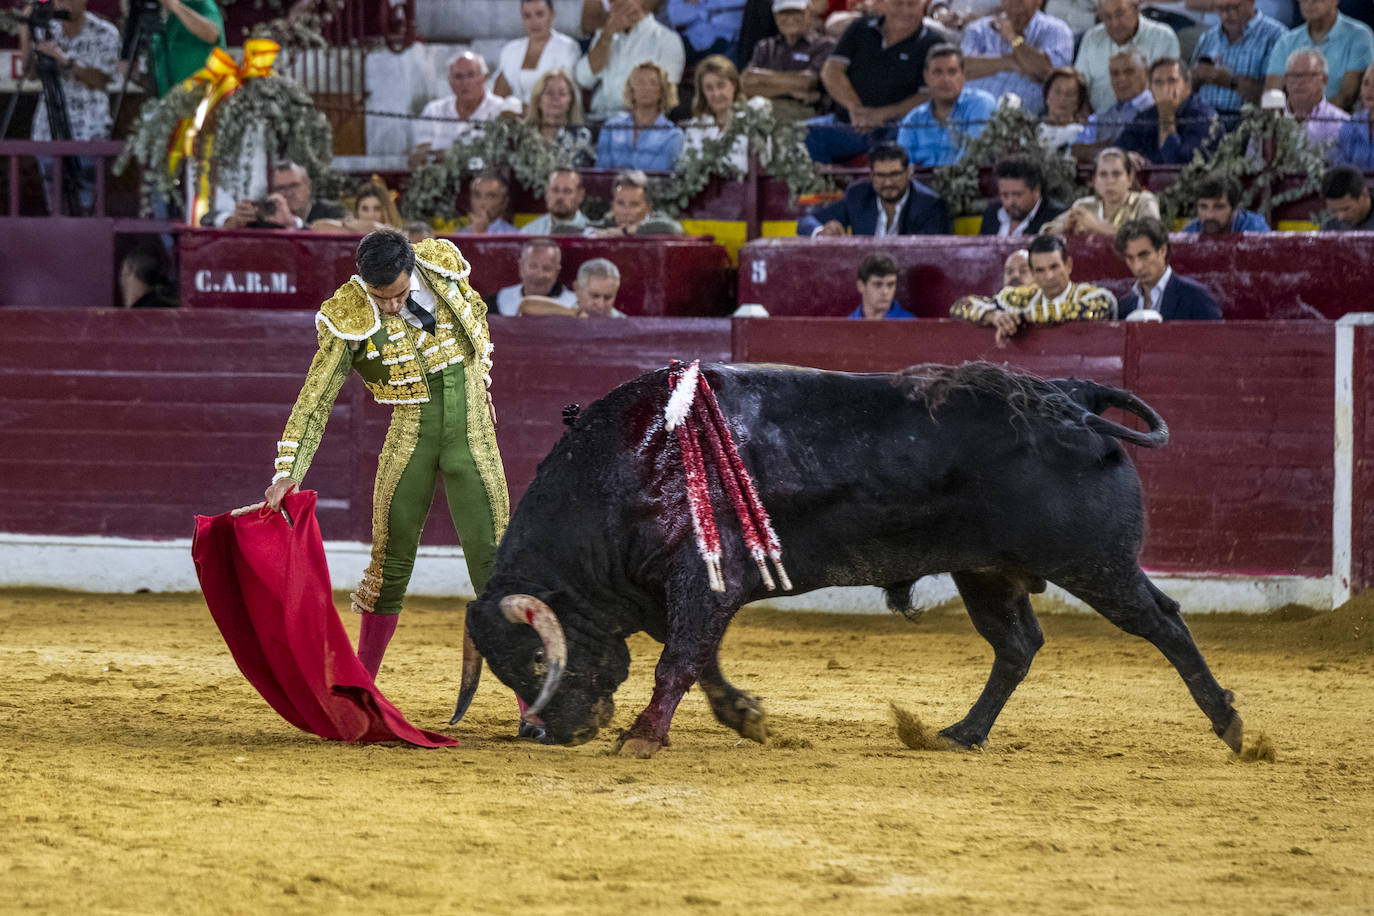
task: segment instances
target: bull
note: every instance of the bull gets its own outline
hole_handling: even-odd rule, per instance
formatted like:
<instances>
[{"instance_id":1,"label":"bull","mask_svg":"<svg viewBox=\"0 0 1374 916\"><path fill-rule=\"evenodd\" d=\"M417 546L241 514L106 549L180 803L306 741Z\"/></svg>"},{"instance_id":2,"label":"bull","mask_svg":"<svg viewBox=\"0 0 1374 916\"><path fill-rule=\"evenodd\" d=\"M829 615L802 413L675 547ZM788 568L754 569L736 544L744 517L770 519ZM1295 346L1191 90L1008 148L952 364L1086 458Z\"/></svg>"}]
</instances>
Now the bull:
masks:
<instances>
[{"instance_id":1,"label":"bull","mask_svg":"<svg viewBox=\"0 0 1374 916\"><path fill-rule=\"evenodd\" d=\"M1078 380L1043 380L984 363L959 366L919 365L895 374L858 374L764 365L708 365L701 368L780 541L791 581L779 593L796 594L827 586L875 585L885 589L889 607L913 617L910 589L921 576L950 573L976 629L993 646L994 660L985 688L964 718L939 732L948 747L982 746L1003 706L1026 674L1044 639L1028 598L1052 581L1127 632L1148 640L1174 665L1219 738L1239 754L1243 727L1231 694L1217 683L1179 613L1179 605L1154 586L1138 565L1145 518L1139 477L1121 442L1157 448L1168 442L1168 428L1155 410L1127 391ZM651 700L616 745L616 751L649 757L666 744L674 710L693 682L700 685L718 721L753 741L764 742L768 731L759 701L727 681L717 651L739 606L767 596L772 577L752 559L739 528L724 524L719 532L721 581L714 582L694 536L681 448L664 423L672 380L666 368L624 384L580 413L549 454L509 522L487 589L467 606L464 669L455 723L462 717L477 687L482 660L542 718L549 742L581 745L612 721L614 692L629 674L628 636L642 630L663 644ZM1099 415L1117 407L1144 419L1149 431L1134 430ZM714 501L725 500L722 469L711 465L705 483Z\"/></svg>"}]
</instances>

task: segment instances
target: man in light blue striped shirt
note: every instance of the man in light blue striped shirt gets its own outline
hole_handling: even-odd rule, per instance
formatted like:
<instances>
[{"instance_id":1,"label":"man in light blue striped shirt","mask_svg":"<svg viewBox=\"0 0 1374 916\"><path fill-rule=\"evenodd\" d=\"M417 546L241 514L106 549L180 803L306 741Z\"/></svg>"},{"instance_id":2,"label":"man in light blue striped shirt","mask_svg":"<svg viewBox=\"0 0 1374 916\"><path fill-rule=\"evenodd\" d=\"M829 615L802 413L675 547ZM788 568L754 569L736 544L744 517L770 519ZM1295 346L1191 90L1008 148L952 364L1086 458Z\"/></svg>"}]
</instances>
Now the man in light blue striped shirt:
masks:
<instances>
[{"instance_id":1,"label":"man in light blue striped shirt","mask_svg":"<svg viewBox=\"0 0 1374 916\"><path fill-rule=\"evenodd\" d=\"M1230 114L1232 124L1244 103L1259 103L1263 89L1268 57L1274 45L1285 32L1283 25L1256 9L1255 0L1219 0L1216 9L1221 23L1207 30L1198 41L1193 60L1193 77L1199 98L1222 114L1224 122Z\"/></svg>"},{"instance_id":2,"label":"man in light blue striped shirt","mask_svg":"<svg viewBox=\"0 0 1374 916\"><path fill-rule=\"evenodd\" d=\"M1039 10L1037 0L1002 0L1001 15L982 17L967 27L961 45L970 86L987 92L999 99L1010 91L1022 100L1022 107L1033 116L1044 112L1042 82L1054 67L1071 65L1073 53L1073 35L1066 23Z\"/></svg>"}]
</instances>

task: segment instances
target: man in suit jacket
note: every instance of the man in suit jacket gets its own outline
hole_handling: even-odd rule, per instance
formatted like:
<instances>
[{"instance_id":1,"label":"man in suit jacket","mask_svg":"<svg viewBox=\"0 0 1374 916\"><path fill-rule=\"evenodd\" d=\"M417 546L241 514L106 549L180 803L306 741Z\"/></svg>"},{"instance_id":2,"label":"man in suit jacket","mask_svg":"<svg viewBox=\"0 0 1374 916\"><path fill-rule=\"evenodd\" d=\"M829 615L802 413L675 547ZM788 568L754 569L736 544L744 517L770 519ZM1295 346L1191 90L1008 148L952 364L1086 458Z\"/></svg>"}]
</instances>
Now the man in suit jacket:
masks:
<instances>
[{"instance_id":1,"label":"man in suit jacket","mask_svg":"<svg viewBox=\"0 0 1374 916\"><path fill-rule=\"evenodd\" d=\"M1038 164L1027 156L1016 154L1001 159L994 165L998 189L998 199L990 202L984 212L979 235L1000 236L1037 235L1042 226L1065 211L1064 204L1043 196L1043 174Z\"/></svg>"},{"instance_id":2,"label":"man in suit jacket","mask_svg":"<svg viewBox=\"0 0 1374 916\"><path fill-rule=\"evenodd\" d=\"M952 234L952 224L946 204L935 192L913 179L909 157L905 150L893 143L878 147L870 156L870 180L853 183L840 200L816 209L798 221L797 234L805 236L842 236L846 234L876 236L927 234Z\"/></svg>"},{"instance_id":3,"label":"man in suit jacket","mask_svg":"<svg viewBox=\"0 0 1374 916\"><path fill-rule=\"evenodd\" d=\"M1202 284L1174 273L1168 263L1169 246L1167 231L1157 218L1147 217L1125 222L1116 236L1116 249L1136 279L1128 295L1119 302L1118 317L1125 318L1136 309L1156 311L1164 320L1218 320L1222 318L1221 310L1208 290Z\"/></svg>"}]
</instances>

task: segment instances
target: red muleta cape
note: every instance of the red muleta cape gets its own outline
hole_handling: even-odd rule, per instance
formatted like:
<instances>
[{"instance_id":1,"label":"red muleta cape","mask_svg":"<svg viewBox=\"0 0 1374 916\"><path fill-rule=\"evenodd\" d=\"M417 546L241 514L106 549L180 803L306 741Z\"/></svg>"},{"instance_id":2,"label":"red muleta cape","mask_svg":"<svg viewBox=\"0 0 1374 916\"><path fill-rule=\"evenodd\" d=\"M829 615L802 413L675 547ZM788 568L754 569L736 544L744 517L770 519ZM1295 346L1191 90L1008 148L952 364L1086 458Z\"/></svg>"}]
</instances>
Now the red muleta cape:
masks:
<instances>
[{"instance_id":1,"label":"red muleta cape","mask_svg":"<svg viewBox=\"0 0 1374 916\"><path fill-rule=\"evenodd\" d=\"M261 509L240 515L197 516L192 553L205 600L241 672L279 714L296 727L327 739L360 742L404 741L423 747L456 746L457 739L416 728L381 694L357 657L335 609L320 531L315 514L317 495L313 490L290 493L282 503L292 523L280 513Z\"/></svg>"}]
</instances>

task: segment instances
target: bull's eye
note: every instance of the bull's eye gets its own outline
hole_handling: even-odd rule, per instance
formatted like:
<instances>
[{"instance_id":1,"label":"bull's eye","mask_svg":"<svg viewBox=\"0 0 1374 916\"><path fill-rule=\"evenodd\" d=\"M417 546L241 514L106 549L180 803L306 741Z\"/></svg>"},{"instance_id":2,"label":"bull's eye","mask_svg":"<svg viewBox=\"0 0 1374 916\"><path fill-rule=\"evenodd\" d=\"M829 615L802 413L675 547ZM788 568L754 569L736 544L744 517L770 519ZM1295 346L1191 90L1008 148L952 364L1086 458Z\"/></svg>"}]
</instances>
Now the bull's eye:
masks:
<instances>
[{"instance_id":1,"label":"bull's eye","mask_svg":"<svg viewBox=\"0 0 1374 916\"><path fill-rule=\"evenodd\" d=\"M544 650L541 648L535 651L533 658L534 664L541 665L545 662L545 655Z\"/></svg>"}]
</instances>

